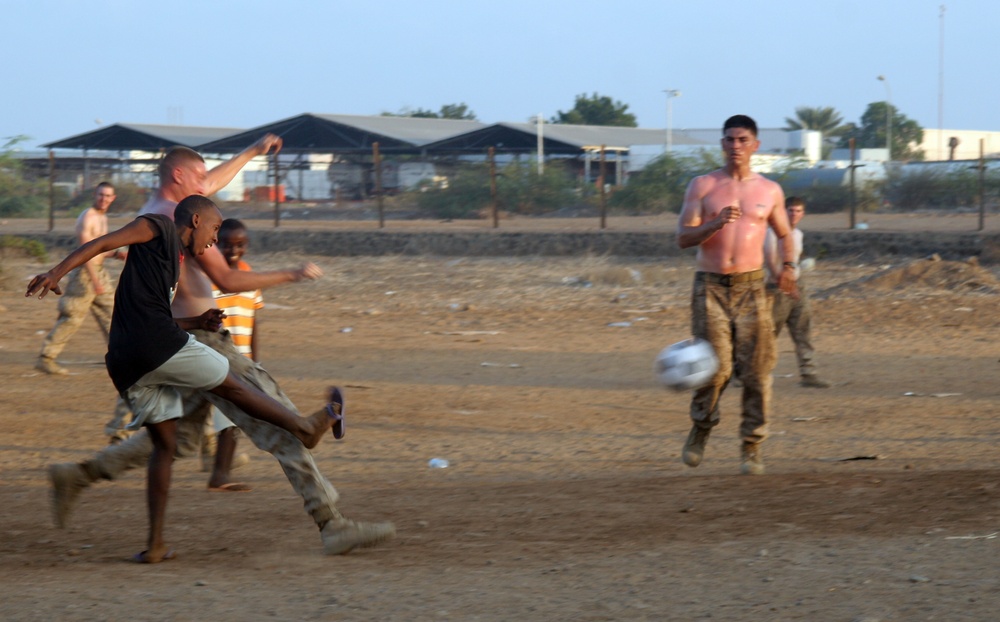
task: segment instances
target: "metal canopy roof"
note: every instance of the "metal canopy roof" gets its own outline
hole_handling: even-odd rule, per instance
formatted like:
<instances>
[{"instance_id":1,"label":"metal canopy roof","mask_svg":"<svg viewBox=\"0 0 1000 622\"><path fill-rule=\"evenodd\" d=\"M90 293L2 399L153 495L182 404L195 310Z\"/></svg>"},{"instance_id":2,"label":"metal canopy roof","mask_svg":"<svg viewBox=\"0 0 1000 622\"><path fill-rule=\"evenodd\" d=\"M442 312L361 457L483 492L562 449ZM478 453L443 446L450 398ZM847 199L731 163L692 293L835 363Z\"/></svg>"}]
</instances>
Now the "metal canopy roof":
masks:
<instances>
[{"instance_id":1,"label":"metal canopy roof","mask_svg":"<svg viewBox=\"0 0 1000 622\"><path fill-rule=\"evenodd\" d=\"M483 127L482 123L475 121L405 117L344 115L305 113L297 116L260 126L222 139L204 143L197 146L202 152L227 153L243 150L266 133L274 133L284 140L283 151L301 153L306 152L371 153L373 143L378 142L381 151L399 153L418 153L426 144Z\"/></svg>"},{"instance_id":2,"label":"metal canopy roof","mask_svg":"<svg viewBox=\"0 0 1000 622\"><path fill-rule=\"evenodd\" d=\"M488 125L476 121L406 117L345 115L306 113L247 130L224 128L120 123L43 145L47 148L156 152L177 145L188 146L207 153L223 154L240 152L266 133L273 133L284 138L283 152L291 153L371 153L373 143L377 142L384 153L481 153L492 146L502 153L528 153L537 150L537 126L533 123L500 123ZM602 146L624 150L640 145L664 145L666 130L605 126L545 124L543 128L544 150L549 155L573 155ZM674 145L712 146L716 143L675 130L671 138Z\"/></svg>"},{"instance_id":3,"label":"metal canopy roof","mask_svg":"<svg viewBox=\"0 0 1000 622\"><path fill-rule=\"evenodd\" d=\"M46 148L95 149L118 151L144 151L155 152L179 145L194 148L203 143L216 140L241 131L239 128L229 128L185 126L117 123L96 130L42 145Z\"/></svg>"},{"instance_id":4,"label":"metal canopy roof","mask_svg":"<svg viewBox=\"0 0 1000 622\"><path fill-rule=\"evenodd\" d=\"M574 155L603 146L620 150L639 145L664 145L666 136L665 130L607 126L594 126L559 124L544 124L542 131L545 153ZM505 123L495 124L426 145L425 149L430 152L446 152L479 153L492 146L500 152L532 152L537 150L537 126L533 123ZM673 145L709 145L704 141L692 138L675 131L672 138Z\"/></svg>"}]
</instances>

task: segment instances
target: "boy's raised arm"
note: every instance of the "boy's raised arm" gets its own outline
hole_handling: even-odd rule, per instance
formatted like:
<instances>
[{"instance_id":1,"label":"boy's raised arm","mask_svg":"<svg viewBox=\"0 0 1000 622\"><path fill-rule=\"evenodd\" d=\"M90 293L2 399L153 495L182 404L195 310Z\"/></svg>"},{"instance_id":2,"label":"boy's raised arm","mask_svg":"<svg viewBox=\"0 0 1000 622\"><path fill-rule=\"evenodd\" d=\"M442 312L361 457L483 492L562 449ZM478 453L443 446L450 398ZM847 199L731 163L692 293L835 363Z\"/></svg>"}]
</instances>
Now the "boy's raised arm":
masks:
<instances>
[{"instance_id":1,"label":"boy's raised arm","mask_svg":"<svg viewBox=\"0 0 1000 622\"><path fill-rule=\"evenodd\" d=\"M158 232L146 218L138 218L122 228L92 240L76 249L48 272L36 276L29 282L25 296L29 297L40 291L38 298L43 298L50 290L61 296L62 292L58 284L60 279L73 269L80 266L99 254L122 247L147 242L157 237Z\"/></svg>"},{"instance_id":2,"label":"boy's raised arm","mask_svg":"<svg viewBox=\"0 0 1000 622\"><path fill-rule=\"evenodd\" d=\"M231 293L259 289L265 289L286 283L297 282L305 279L314 280L322 276L322 270L314 264L306 263L297 269L278 270L262 272L238 270L231 268L222 254L214 245L195 259L212 282L224 293Z\"/></svg>"}]
</instances>

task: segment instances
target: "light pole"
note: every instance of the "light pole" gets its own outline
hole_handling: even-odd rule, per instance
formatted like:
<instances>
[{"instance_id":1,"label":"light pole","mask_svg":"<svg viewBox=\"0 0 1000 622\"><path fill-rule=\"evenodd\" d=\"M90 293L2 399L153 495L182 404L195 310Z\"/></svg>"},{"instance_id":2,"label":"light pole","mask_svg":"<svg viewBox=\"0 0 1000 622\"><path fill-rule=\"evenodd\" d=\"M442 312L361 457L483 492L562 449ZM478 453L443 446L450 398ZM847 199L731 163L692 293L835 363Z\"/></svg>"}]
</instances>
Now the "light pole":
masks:
<instances>
[{"instance_id":1,"label":"light pole","mask_svg":"<svg viewBox=\"0 0 1000 622\"><path fill-rule=\"evenodd\" d=\"M892 160L892 142L891 138L892 134L891 124L892 120L891 95L891 92L888 80L884 75L880 75L876 78L885 84L886 92L887 90L886 110L887 126L886 131L887 137L886 142L887 146L888 160L890 163Z\"/></svg>"},{"instance_id":2,"label":"light pole","mask_svg":"<svg viewBox=\"0 0 1000 622\"><path fill-rule=\"evenodd\" d=\"M681 90L668 89L664 91L667 96L666 112L667 116L666 141L666 152L669 153L672 149L672 99L681 96Z\"/></svg>"}]
</instances>

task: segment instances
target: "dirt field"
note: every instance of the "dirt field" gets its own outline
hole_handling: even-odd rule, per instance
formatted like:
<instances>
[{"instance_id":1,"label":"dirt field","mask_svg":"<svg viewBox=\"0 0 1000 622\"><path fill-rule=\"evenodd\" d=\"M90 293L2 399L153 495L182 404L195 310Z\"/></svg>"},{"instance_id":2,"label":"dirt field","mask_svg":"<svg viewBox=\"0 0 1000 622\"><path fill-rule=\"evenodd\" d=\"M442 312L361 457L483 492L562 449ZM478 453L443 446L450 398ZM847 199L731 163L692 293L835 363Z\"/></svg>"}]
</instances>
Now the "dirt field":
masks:
<instances>
[{"instance_id":1,"label":"dirt field","mask_svg":"<svg viewBox=\"0 0 1000 622\"><path fill-rule=\"evenodd\" d=\"M60 358L70 377L43 376L32 369L43 335L53 326L56 300L23 299L24 281L43 268L22 257L6 257L1 305L0 483L0 620L633 620L984 621L1000 619L1000 469L996 333L1000 322L996 273L965 264L902 260L820 262L811 274L819 371L836 386L823 390L798 388L791 341L781 335L771 433L764 450L767 476L738 476L738 393L730 387L702 467L687 469L678 456L688 429L688 397L655 384L650 365L659 348L687 336L691 262L564 259L315 258L328 275L318 283L270 290L262 317L263 361L303 410L313 409L330 383L347 387L347 437L321 443L316 459L342 494L341 510L354 518L395 520L399 537L383 547L330 558L273 459L243 442L253 461L236 474L257 488L250 494L210 493L195 460L177 462L166 533L179 559L150 567L126 562L145 542L144 472L87 490L66 531L51 526L45 465L84 458L104 444L102 429L113 405L113 390L103 368L103 346L93 322L86 323ZM307 258L250 253L256 269L286 266ZM451 461L447 469L428 468L435 456Z\"/></svg>"}]
</instances>

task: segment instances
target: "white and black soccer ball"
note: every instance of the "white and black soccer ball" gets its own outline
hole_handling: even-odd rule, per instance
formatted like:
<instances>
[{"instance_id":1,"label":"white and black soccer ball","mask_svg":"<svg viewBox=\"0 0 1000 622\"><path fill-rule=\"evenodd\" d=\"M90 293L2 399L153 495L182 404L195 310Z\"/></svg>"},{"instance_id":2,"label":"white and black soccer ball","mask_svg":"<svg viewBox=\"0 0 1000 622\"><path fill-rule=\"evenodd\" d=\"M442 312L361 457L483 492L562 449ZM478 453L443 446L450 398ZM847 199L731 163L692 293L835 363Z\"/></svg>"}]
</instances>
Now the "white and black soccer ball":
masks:
<instances>
[{"instance_id":1,"label":"white and black soccer ball","mask_svg":"<svg viewBox=\"0 0 1000 622\"><path fill-rule=\"evenodd\" d=\"M654 363L654 370L660 382L669 388L679 391L698 389L708 384L719 368L719 361L710 342L700 338L693 338L676 343L665 348L656 356Z\"/></svg>"}]
</instances>

